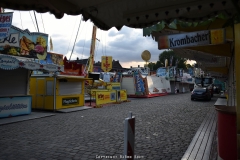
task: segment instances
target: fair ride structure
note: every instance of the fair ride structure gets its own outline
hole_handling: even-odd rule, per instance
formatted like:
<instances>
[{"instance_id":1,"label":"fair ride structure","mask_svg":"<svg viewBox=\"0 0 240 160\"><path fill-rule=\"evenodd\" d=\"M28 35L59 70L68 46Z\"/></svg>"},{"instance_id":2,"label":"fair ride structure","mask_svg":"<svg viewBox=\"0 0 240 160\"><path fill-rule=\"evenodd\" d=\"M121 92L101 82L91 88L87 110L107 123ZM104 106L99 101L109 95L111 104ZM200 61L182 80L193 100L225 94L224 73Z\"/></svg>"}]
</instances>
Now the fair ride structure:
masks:
<instances>
[{"instance_id":1,"label":"fair ride structure","mask_svg":"<svg viewBox=\"0 0 240 160\"><path fill-rule=\"evenodd\" d=\"M105 104L112 103L116 103L127 102L127 95L126 90L122 89L120 84L122 75L118 72L110 72L112 69L112 56L106 56L106 55L101 57L101 68L102 72L93 72L94 70L94 61L95 53L96 37L97 27L93 25L92 39L91 43L90 56L84 70L84 74L85 78L90 78L93 80L88 80L85 84L85 91L90 97L90 106L93 98L95 101L95 107L98 108L102 107Z\"/></svg>"},{"instance_id":2,"label":"fair ride structure","mask_svg":"<svg viewBox=\"0 0 240 160\"><path fill-rule=\"evenodd\" d=\"M150 75L150 69L151 68L147 67L149 61L151 57L151 53L147 50L146 50L142 52L141 56L142 58L146 63L144 67L139 67L141 66L135 67L131 67L129 71L124 73L123 74L122 80L121 84L122 88L127 90L127 95L128 97L141 98L148 98L153 97L164 96L170 93L170 81L164 77L160 76L152 75Z\"/></svg>"}]
</instances>

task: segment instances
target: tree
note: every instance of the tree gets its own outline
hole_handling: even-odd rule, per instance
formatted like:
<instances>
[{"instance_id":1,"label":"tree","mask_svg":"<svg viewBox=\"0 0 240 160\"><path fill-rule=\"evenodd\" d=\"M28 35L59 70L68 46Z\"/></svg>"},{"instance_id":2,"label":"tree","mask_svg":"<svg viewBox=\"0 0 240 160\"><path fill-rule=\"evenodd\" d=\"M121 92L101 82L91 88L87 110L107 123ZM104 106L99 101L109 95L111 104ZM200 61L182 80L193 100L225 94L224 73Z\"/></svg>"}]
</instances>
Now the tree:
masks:
<instances>
[{"instance_id":1,"label":"tree","mask_svg":"<svg viewBox=\"0 0 240 160\"><path fill-rule=\"evenodd\" d=\"M174 66L176 65L176 61L178 61L177 66L179 68L187 69L185 68L187 68L186 63L187 59L185 58L181 58L175 54L173 50L168 50L170 51L165 51L160 54L159 57L160 64L165 64L165 59L169 60L168 61L168 66L171 66L171 62L173 67ZM171 57L173 57L172 59L172 63L171 61Z\"/></svg>"}]
</instances>

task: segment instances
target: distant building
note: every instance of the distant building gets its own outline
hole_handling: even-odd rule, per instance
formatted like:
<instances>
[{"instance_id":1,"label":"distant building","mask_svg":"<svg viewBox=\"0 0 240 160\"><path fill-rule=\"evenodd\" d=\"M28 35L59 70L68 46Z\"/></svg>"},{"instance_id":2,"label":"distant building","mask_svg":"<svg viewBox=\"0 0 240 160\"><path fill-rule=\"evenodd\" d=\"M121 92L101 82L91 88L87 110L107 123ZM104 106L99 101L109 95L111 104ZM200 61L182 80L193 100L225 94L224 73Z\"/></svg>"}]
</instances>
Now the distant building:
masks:
<instances>
[{"instance_id":1,"label":"distant building","mask_svg":"<svg viewBox=\"0 0 240 160\"><path fill-rule=\"evenodd\" d=\"M113 60L112 63L112 70L109 71L112 72L123 72L129 69L126 68L123 68L120 63L119 60ZM97 62L95 62L93 67L93 71L96 72L102 72L101 66L101 62L99 61ZM83 65L83 67L84 69L88 61L88 59L78 59L77 57L77 60L71 60L75 62Z\"/></svg>"}]
</instances>

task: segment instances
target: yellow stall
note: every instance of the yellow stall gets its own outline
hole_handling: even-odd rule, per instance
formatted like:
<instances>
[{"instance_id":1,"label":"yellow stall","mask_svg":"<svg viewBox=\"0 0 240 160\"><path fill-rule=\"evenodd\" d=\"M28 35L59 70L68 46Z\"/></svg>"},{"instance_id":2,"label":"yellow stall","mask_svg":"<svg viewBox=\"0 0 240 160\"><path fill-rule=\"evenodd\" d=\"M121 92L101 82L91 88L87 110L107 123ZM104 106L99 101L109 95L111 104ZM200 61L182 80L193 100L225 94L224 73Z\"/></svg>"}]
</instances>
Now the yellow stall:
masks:
<instances>
[{"instance_id":1,"label":"yellow stall","mask_svg":"<svg viewBox=\"0 0 240 160\"><path fill-rule=\"evenodd\" d=\"M84 90L85 80L90 80L80 76L59 75L51 76L37 75L33 75L30 79L30 94L32 97L32 108L35 109L53 110L57 110L76 107L81 107L85 105L84 94Z\"/></svg>"}]
</instances>

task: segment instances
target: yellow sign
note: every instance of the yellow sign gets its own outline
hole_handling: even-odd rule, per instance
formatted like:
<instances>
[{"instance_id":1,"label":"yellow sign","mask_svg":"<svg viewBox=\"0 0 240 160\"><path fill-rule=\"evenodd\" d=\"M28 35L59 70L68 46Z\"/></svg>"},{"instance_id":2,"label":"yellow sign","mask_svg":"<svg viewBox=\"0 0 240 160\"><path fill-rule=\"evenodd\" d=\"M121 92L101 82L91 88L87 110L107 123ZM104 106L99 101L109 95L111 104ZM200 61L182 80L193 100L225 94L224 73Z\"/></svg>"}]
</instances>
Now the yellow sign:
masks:
<instances>
[{"instance_id":1,"label":"yellow sign","mask_svg":"<svg viewBox=\"0 0 240 160\"><path fill-rule=\"evenodd\" d=\"M102 56L101 67L101 69L105 72L109 72L112 68L112 56Z\"/></svg>"},{"instance_id":2,"label":"yellow sign","mask_svg":"<svg viewBox=\"0 0 240 160\"><path fill-rule=\"evenodd\" d=\"M120 97L121 101L126 101L127 99L127 91L125 90L120 90Z\"/></svg>"},{"instance_id":3,"label":"yellow sign","mask_svg":"<svg viewBox=\"0 0 240 160\"><path fill-rule=\"evenodd\" d=\"M210 30L211 42L211 44L217 45L215 44L221 44L225 42L225 30L223 29L216 29L214 30Z\"/></svg>"},{"instance_id":4,"label":"yellow sign","mask_svg":"<svg viewBox=\"0 0 240 160\"><path fill-rule=\"evenodd\" d=\"M110 91L96 91L96 105L98 106L102 104L112 103L116 102L116 91L114 90Z\"/></svg>"},{"instance_id":5,"label":"yellow sign","mask_svg":"<svg viewBox=\"0 0 240 160\"><path fill-rule=\"evenodd\" d=\"M107 89L112 90L120 90L121 88L121 84L118 82L108 82L107 85Z\"/></svg>"}]
</instances>

